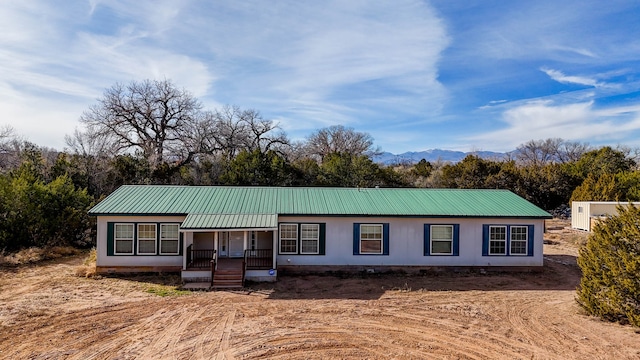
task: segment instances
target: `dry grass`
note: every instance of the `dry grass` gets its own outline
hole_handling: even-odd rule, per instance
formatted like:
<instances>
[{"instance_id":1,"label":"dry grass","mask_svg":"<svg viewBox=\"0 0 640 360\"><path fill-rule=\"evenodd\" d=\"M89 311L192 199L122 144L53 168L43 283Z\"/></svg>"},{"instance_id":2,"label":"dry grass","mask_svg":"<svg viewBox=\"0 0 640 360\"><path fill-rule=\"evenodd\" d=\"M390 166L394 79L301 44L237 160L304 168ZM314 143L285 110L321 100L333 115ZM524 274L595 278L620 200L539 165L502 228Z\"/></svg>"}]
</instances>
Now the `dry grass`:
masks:
<instances>
[{"instance_id":1,"label":"dry grass","mask_svg":"<svg viewBox=\"0 0 640 360\"><path fill-rule=\"evenodd\" d=\"M16 266L36 263L41 261L54 259L82 254L83 250L78 249L70 246L56 246L54 247L43 248L33 247L29 248L13 253L5 254L4 252L0 252L0 266Z\"/></svg>"},{"instance_id":2,"label":"dry grass","mask_svg":"<svg viewBox=\"0 0 640 360\"><path fill-rule=\"evenodd\" d=\"M82 265L76 267L75 271L75 275L81 277L91 278L95 278L97 275L96 269L96 265L97 253L94 247L89 253L86 259L84 260Z\"/></svg>"}]
</instances>

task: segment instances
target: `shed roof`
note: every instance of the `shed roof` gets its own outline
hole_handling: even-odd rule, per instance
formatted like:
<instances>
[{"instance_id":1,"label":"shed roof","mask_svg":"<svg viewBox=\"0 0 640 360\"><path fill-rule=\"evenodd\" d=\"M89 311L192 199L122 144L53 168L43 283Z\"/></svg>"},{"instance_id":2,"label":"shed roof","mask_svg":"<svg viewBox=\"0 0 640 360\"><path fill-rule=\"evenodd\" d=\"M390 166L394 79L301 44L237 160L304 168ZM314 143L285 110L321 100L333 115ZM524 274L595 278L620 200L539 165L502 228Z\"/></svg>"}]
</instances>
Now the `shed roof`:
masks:
<instances>
[{"instance_id":1,"label":"shed roof","mask_svg":"<svg viewBox=\"0 0 640 360\"><path fill-rule=\"evenodd\" d=\"M200 214L254 214L352 216L409 216L432 217L495 217L550 218L550 214L508 190L467 189L364 188L273 187L178 186L156 185L126 185L119 188L89 211L90 215L177 215Z\"/></svg>"}]
</instances>

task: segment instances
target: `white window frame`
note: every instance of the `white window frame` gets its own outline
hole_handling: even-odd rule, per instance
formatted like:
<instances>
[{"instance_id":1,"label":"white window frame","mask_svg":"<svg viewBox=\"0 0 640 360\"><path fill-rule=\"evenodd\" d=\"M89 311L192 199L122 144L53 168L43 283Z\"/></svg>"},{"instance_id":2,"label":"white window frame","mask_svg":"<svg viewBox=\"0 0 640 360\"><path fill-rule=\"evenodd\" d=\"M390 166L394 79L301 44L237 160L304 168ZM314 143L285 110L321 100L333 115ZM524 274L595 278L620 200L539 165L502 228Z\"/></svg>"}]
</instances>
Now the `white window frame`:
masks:
<instances>
[{"instance_id":1,"label":"white window frame","mask_svg":"<svg viewBox=\"0 0 640 360\"><path fill-rule=\"evenodd\" d=\"M359 235L359 254L384 254L384 228L383 224L360 224ZM363 226L367 227L368 226L380 227L380 240L374 239L363 239ZM363 241L380 241L380 252L363 251L362 245Z\"/></svg>"},{"instance_id":2,"label":"white window frame","mask_svg":"<svg viewBox=\"0 0 640 360\"><path fill-rule=\"evenodd\" d=\"M298 224L296 223L284 223L279 225L279 235L278 233L279 240L278 249L280 254L297 254L298 252ZM285 238L282 237L282 230L283 226L294 226L295 228L295 237ZM292 252L283 252L282 249L282 242L283 240L288 241L294 241L295 245L295 250Z\"/></svg>"},{"instance_id":3,"label":"white window frame","mask_svg":"<svg viewBox=\"0 0 640 360\"><path fill-rule=\"evenodd\" d=\"M135 240L134 242L136 228L134 223L114 223L113 242L113 255L133 255L135 247L134 246ZM118 247L117 245L118 241L131 241L131 252L117 252ZM118 226L131 226L131 237L124 237L118 238L117 234L118 234Z\"/></svg>"},{"instance_id":4,"label":"white window frame","mask_svg":"<svg viewBox=\"0 0 640 360\"><path fill-rule=\"evenodd\" d=\"M501 255L506 256L507 254L507 242L509 237L508 230L507 226L501 225L497 225L495 226L489 226L488 243L488 254L491 255ZM504 249L505 249L504 253L495 253L491 251L491 245L492 241L495 242L499 241L504 242ZM492 229L496 229L494 228L500 228L504 229L504 234L505 236L503 240L493 240L491 239Z\"/></svg>"},{"instance_id":5,"label":"white window frame","mask_svg":"<svg viewBox=\"0 0 640 360\"><path fill-rule=\"evenodd\" d=\"M529 242L528 234L528 226L522 225L515 225L517 226L512 226L510 227L509 236L509 255L518 256L527 256L528 254L528 240ZM520 239L516 240L513 239L513 232L514 228L517 228L524 229L524 240ZM524 243L524 253L513 253L512 249L513 249L513 242Z\"/></svg>"},{"instance_id":6,"label":"white window frame","mask_svg":"<svg viewBox=\"0 0 640 360\"><path fill-rule=\"evenodd\" d=\"M319 254L320 250L320 224L315 224L305 223L300 225L300 254L306 254L315 255ZM304 227L308 227L306 226L315 227L316 232L317 236L314 238L304 238ZM316 252L304 251L303 243L306 241L315 241L316 245Z\"/></svg>"},{"instance_id":7,"label":"white window frame","mask_svg":"<svg viewBox=\"0 0 640 360\"><path fill-rule=\"evenodd\" d=\"M160 248L159 246L160 255L179 255L180 251L180 231L179 224L174 224L169 223L165 224L160 224ZM163 232L162 228L166 226L173 226L177 227L178 232L177 233L177 237L175 238L163 238ZM176 248L177 252L163 252L162 247L164 241L176 241L177 244Z\"/></svg>"},{"instance_id":8,"label":"white window frame","mask_svg":"<svg viewBox=\"0 0 640 360\"><path fill-rule=\"evenodd\" d=\"M430 249L429 254L432 255L453 255L454 237L454 226L452 225L434 224L430 226L430 245L429 243ZM435 241L442 242L446 241L450 241L451 245L450 247L451 251L447 253L439 252L434 252L433 249L433 245L434 237L433 239L434 230L433 232L434 227L447 227L451 229L451 238L450 240L440 239L435 239Z\"/></svg>"},{"instance_id":9,"label":"white window frame","mask_svg":"<svg viewBox=\"0 0 640 360\"><path fill-rule=\"evenodd\" d=\"M158 229L157 224L153 223L138 223L136 227L137 237L137 255L157 255L157 239L158 235L157 231ZM140 232L140 226L153 226L154 230L154 238L145 238L141 237ZM154 251L152 252L144 252L144 253L140 251L140 244L144 241L153 241L154 247L153 245Z\"/></svg>"}]
</instances>

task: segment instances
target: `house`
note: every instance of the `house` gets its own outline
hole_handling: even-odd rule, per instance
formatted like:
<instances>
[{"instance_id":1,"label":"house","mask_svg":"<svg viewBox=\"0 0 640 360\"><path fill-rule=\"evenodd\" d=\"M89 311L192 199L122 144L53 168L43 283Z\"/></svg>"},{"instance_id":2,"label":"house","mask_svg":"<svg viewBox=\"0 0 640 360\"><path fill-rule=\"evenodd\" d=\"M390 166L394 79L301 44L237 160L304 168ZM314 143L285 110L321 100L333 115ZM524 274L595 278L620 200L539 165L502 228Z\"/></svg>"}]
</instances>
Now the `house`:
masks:
<instances>
[{"instance_id":1,"label":"house","mask_svg":"<svg viewBox=\"0 0 640 360\"><path fill-rule=\"evenodd\" d=\"M573 229L582 230L589 232L591 232L595 223L599 220L608 217L613 216L618 214L617 209L618 206L628 206L629 203L623 203L612 201L573 201L571 208L571 224ZM640 202L633 202L634 206L639 206Z\"/></svg>"},{"instance_id":2,"label":"house","mask_svg":"<svg viewBox=\"0 0 640 360\"><path fill-rule=\"evenodd\" d=\"M544 220L552 216L514 193L504 190L421 189L397 188L310 188L128 185L121 187L89 211L97 218L97 272L142 271L180 271L184 281L224 281L231 277L234 258L242 269L241 280L274 281L279 271L344 269L373 271L396 267L430 268L435 267L538 267L543 265L543 242Z\"/></svg>"}]
</instances>

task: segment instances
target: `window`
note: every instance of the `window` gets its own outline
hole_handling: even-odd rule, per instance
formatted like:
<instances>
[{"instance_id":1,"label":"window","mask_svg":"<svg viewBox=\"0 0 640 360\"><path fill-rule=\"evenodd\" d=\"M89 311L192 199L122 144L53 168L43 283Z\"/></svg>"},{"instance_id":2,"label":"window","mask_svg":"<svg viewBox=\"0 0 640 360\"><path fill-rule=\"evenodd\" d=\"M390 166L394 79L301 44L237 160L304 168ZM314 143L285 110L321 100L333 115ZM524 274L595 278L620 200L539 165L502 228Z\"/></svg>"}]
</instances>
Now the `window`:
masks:
<instances>
[{"instance_id":1,"label":"window","mask_svg":"<svg viewBox=\"0 0 640 360\"><path fill-rule=\"evenodd\" d=\"M489 255L506 255L506 226L490 226L489 231Z\"/></svg>"},{"instance_id":2,"label":"window","mask_svg":"<svg viewBox=\"0 0 640 360\"><path fill-rule=\"evenodd\" d=\"M114 254L133 254L134 230L134 224L114 224L114 239L115 247Z\"/></svg>"},{"instance_id":3,"label":"window","mask_svg":"<svg viewBox=\"0 0 640 360\"><path fill-rule=\"evenodd\" d=\"M460 224L424 224L424 244L423 246L424 256L429 256L433 255L438 256L459 256L459 251L460 243L459 239L460 235Z\"/></svg>"},{"instance_id":4,"label":"window","mask_svg":"<svg viewBox=\"0 0 640 360\"><path fill-rule=\"evenodd\" d=\"M510 255L527 255L528 233L528 228L525 226L512 226L510 230Z\"/></svg>"},{"instance_id":5,"label":"window","mask_svg":"<svg viewBox=\"0 0 640 360\"><path fill-rule=\"evenodd\" d=\"M301 254L319 254L319 235L320 233L319 228L319 224L300 224L301 234Z\"/></svg>"},{"instance_id":6,"label":"window","mask_svg":"<svg viewBox=\"0 0 640 360\"><path fill-rule=\"evenodd\" d=\"M156 254L156 224L138 224L138 254L143 255L151 255Z\"/></svg>"},{"instance_id":7,"label":"window","mask_svg":"<svg viewBox=\"0 0 640 360\"><path fill-rule=\"evenodd\" d=\"M313 224L305 223L280 223L279 228L280 237L279 254L286 254L315 255L325 255L326 240L325 242L326 223L317 223Z\"/></svg>"},{"instance_id":8,"label":"window","mask_svg":"<svg viewBox=\"0 0 640 360\"><path fill-rule=\"evenodd\" d=\"M298 232L298 224L280 224L280 254L297 254Z\"/></svg>"},{"instance_id":9,"label":"window","mask_svg":"<svg viewBox=\"0 0 640 360\"><path fill-rule=\"evenodd\" d=\"M534 233L535 225L489 225L483 225L482 256L489 256L496 255L501 256L534 256L535 241Z\"/></svg>"},{"instance_id":10,"label":"window","mask_svg":"<svg viewBox=\"0 0 640 360\"><path fill-rule=\"evenodd\" d=\"M583 213L583 208L584 207L580 206L578 208L578 213Z\"/></svg>"},{"instance_id":11,"label":"window","mask_svg":"<svg viewBox=\"0 0 640 360\"><path fill-rule=\"evenodd\" d=\"M134 222L128 223L119 223L107 222L107 256L120 255L137 255L148 256L153 255L157 256L162 255L180 255L182 250L181 247L181 237L179 231L180 227L180 223L138 223Z\"/></svg>"},{"instance_id":12,"label":"window","mask_svg":"<svg viewBox=\"0 0 640 360\"><path fill-rule=\"evenodd\" d=\"M353 255L389 255L389 224L387 223L370 224L364 223L353 223Z\"/></svg>"},{"instance_id":13,"label":"window","mask_svg":"<svg viewBox=\"0 0 640 360\"><path fill-rule=\"evenodd\" d=\"M453 255L453 225L431 225L431 229L430 234L431 234L430 245L430 254L435 255L439 254L446 255Z\"/></svg>"},{"instance_id":14,"label":"window","mask_svg":"<svg viewBox=\"0 0 640 360\"><path fill-rule=\"evenodd\" d=\"M257 235L256 231L251 231L250 234L250 249L252 250L256 250L257 246Z\"/></svg>"},{"instance_id":15,"label":"window","mask_svg":"<svg viewBox=\"0 0 640 360\"><path fill-rule=\"evenodd\" d=\"M360 224L360 254L382 254L383 242L383 224Z\"/></svg>"},{"instance_id":16,"label":"window","mask_svg":"<svg viewBox=\"0 0 640 360\"><path fill-rule=\"evenodd\" d=\"M179 254L179 224L160 224L160 254L170 254L175 255Z\"/></svg>"}]
</instances>

